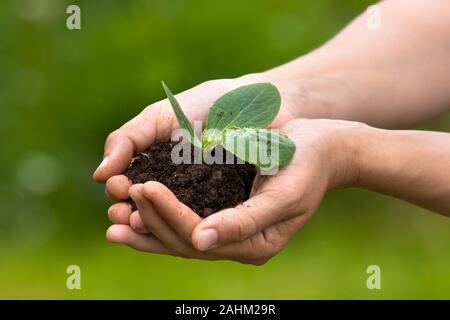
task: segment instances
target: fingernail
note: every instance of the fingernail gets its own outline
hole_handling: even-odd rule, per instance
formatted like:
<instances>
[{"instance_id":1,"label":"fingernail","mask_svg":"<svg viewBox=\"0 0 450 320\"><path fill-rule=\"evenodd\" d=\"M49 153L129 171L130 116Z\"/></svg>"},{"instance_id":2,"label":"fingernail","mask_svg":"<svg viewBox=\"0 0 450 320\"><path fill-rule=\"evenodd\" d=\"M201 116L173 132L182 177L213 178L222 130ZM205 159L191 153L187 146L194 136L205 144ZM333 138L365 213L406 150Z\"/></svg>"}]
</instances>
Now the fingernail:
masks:
<instances>
[{"instance_id":1,"label":"fingernail","mask_svg":"<svg viewBox=\"0 0 450 320\"><path fill-rule=\"evenodd\" d=\"M97 171L102 168L106 166L109 160L109 156L106 156L102 161L96 170Z\"/></svg>"},{"instance_id":2,"label":"fingernail","mask_svg":"<svg viewBox=\"0 0 450 320\"><path fill-rule=\"evenodd\" d=\"M202 251L204 251L210 248L218 242L218 238L219 238L218 232L214 229L207 229L205 230L204 230L199 233L198 244L198 249Z\"/></svg>"}]
</instances>

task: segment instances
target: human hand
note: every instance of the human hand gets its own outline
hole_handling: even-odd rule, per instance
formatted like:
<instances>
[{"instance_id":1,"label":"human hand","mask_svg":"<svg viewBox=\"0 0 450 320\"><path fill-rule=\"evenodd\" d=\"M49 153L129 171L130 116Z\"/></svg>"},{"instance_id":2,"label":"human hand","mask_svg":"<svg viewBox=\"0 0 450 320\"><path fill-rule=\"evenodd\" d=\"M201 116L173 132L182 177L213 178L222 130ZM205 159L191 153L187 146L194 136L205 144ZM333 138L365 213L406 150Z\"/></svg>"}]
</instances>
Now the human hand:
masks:
<instances>
[{"instance_id":1,"label":"human hand","mask_svg":"<svg viewBox=\"0 0 450 320\"><path fill-rule=\"evenodd\" d=\"M109 208L108 213L111 220L116 223L129 224L129 215L132 223L136 220L137 214L131 215L131 206L126 202L129 198L128 191L132 184L122 173L128 167L134 154L143 151L154 142L160 140L169 140L173 130L177 128L178 124L172 108L166 99L153 104L146 108L137 116L109 135L105 143L104 160L94 174L94 181L106 183L106 193L113 202L118 202ZM198 120L205 122L209 109L215 100L228 91L247 84L259 82L274 82L263 74L253 74L234 79L228 79L208 81L193 88L177 95L184 112L191 121ZM283 100L280 111L271 126L276 128L294 117L292 109L298 105L297 92L295 87L293 88L288 85L281 85L280 79L275 81L279 87Z\"/></svg>"},{"instance_id":2,"label":"human hand","mask_svg":"<svg viewBox=\"0 0 450 320\"><path fill-rule=\"evenodd\" d=\"M297 146L294 158L274 176L257 176L253 186L251 198L239 206L223 210L203 219L186 206L178 201L171 191L158 182L149 182L132 186L129 190L129 195L137 205L138 211L131 213L130 207L122 203L114 205L109 213L113 224L107 231L107 239L113 242L125 244L142 251L209 260L224 259L259 265L267 261L282 249L315 212L327 190L353 183L358 171L356 164L352 162L352 142L364 125L354 122L326 120L297 120L290 121L280 128Z\"/></svg>"}]
</instances>

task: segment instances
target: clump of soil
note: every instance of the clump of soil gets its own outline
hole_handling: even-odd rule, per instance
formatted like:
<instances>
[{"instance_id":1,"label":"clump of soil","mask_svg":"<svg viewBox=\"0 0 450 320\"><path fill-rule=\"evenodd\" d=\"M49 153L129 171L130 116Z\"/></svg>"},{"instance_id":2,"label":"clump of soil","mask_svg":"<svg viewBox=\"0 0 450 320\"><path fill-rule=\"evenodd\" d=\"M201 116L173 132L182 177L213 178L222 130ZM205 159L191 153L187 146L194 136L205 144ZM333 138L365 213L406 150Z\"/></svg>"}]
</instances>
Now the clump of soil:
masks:
<instances>
[{"instance_id":1,"label":"clump of soil","mask_svg":"<svg viewBox=\"0 0 450 320\"><path fill-rule=\"evenodd\" d=\"M174 144L167 142L156 142L146 151L135 157L125 174L133 184L151 181L157 181L165 185L176 195L179 200L188 206L199 215L204 217L223 209L235 206L248 199L256 172L255 166L247 163L243 164L236 163L236 157L233 164L212 164L194 164L193 159L195 154L191 148L191 164L174 164L171 159L171 152ZM223 150L224 160L225 160L227 150Z\"/></svg>"}]
</instances>

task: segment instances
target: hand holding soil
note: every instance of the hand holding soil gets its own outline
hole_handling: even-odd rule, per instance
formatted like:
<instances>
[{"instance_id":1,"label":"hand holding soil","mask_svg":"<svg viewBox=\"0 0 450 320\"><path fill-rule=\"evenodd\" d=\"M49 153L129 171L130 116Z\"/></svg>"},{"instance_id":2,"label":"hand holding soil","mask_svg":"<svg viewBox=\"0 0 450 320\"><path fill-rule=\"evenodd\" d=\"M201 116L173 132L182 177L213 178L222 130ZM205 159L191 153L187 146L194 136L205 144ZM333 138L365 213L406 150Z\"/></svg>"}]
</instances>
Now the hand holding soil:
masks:
<instances>
[{"instance_id":1,"label":"hand holding soil","mask_svg":"<svg viewBox=\"0 0 450 320\"><path fill-rule=\"evenodd\" d=\"M283 168L274 176L258 176L253 186L251 198L238 206L220 211L203 219L178 200L168 188L156 181L133 185L129 190L129 194L136 204L139 210L132 213L130 205L122 203L113 205L109 212L113 225L108 231L107 236L110 241L126 244L136 249L154 253L160 253L205 259L226 259L255 264L262 264L280 251L289 240L307 221L318 207L325 191L333 186L347 183L343 179L351 179L352 175L350 166L347 173L336 174L340 161L344 161L342 153L344 149L333 137L339 136L351 136L353 131L358 129L361 125L350 122L336 122L324 120L292 120L282 127L281 131L293 139L297 146L297 153L289 165Z\"/></svg>"},{"instance_id":2,"label":"hand holding soil","mask_svg":"<svg viewBox=\"0 0 450 320\"><path fill-rule=\"evenodd\" d=\"M431 6L417 0L406 6L398 1L384 1L378 5L383 14L383 30L368 30L364 15L360 16L329 42L310 53L284 65L262 73L249 75L234 79L208 81L176 96L189 121L201 120L205 124L209 108L224 93L250 83L267 82L276 86L281 94L281 109L269 127L278 128L295 143L296 149L293 159L274 176L255 176L249 199L236 206L215 212L219 207L217 200L202 206L197 202L190 208L181 202L160 180L170 185L172 176L187 173L173 170L167 176L151 174L152 181L134 185L123 175L135 155L144 152L158 141L168 141L172 132L179 125L167 99L148 107L139 115L111 134L106 142L103 162L93 175L97 182L106 182L106 192L115 203L107 211L113 225L107 230L107 238L113 242L126 244L141 251L204 259L226 259L261 265L282 249L293 235L305 224L319 206L325 192L333 188L359 187L397 197L443 214L450 215L450 134L436 132L377 129L411 127L428 121L450 110L450 79L446 71L450 68L448 32L435 32L450 29L448 22L448 3L443 0ZM210 190L206 181L221 179L212 172L196 179L205 194ZM241 179L241 188L236 188L236 204L248 196L248 184ZM174 191L188 203L189 193ZM149 179L130 175L134 182L143 182ZM145 165L155 165L158 161L153 157L148 163L141 159ZM138 210L134 212L128 200L131 196ZM174 181L184 189L189 183Z\"/></svg>"}]
</instances>

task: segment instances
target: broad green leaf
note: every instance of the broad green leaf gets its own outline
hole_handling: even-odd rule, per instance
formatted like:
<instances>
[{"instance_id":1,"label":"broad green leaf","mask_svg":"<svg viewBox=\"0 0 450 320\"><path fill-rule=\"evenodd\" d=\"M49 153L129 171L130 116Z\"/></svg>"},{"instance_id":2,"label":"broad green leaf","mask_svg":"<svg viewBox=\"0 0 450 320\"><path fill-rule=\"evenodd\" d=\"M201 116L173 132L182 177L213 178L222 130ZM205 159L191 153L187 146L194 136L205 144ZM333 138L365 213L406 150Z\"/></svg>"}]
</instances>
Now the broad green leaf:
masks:
<instances>
[{"instance_id":1,"label":"broad green leaf","mask_svg":"<svg viewBox=\"0 0 450 320\"><path fill-rule=\"evenodd\" d=\"M261 168L269 168L280 167L288 163L292 158L295 151L295 144L286 136L277 132L264 129L244 128L245 129L234 128L232 129L228 129L223 132L223 139L221 143L225 149L231 152L241 159L254 164Z\"/></svg>"},{"instance_id":2,"label":"broad green leaf","mask_svg":"<svg viewBox=\"0 0 450 320\"><path fill-rule=\"evenodd\" d=\"M201 142L195 134L195 133L189 121L184 113L181 108L178 102L166 84L162 81L162 84L167 96L177 118L179 124L181 128L185 130L189 133L189 137L188 137L191 143L195 146L201 148L202 146Z\"/></svg>"},{"instance_id":3,"label":"broad green leaf","mask_svg":"<svg viewBox=\"0 0 450 320\"><path fill-rule=\"evenodd\" d=\"M225 94L218 99L209 110L206 129L218 129L220 132L227 128L233 127L244 128L265 128L270 124L277 114L280 108L281 100L280 94L275 86L269 83L258 83L243 86L233 90Z\"/></svg>"}]
</instances>

